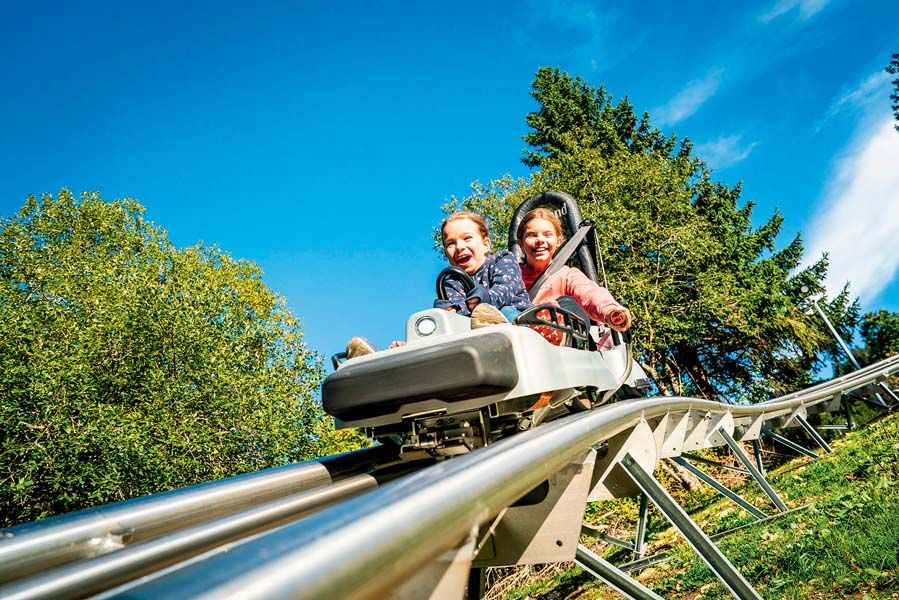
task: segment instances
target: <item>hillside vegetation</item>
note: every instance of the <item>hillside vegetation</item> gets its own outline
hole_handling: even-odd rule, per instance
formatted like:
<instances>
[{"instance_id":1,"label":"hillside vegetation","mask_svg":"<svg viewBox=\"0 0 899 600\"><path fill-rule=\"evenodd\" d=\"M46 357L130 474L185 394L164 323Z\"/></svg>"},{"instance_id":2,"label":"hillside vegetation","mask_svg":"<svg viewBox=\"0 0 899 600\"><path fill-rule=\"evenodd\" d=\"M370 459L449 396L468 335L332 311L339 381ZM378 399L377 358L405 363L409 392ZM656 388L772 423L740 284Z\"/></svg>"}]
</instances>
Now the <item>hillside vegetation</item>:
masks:
<instances>
[{"instance_id":1,"label":"hillside vegetation","mask_svg":"<svg viewBox=\"0 0 899 600\"><path fill-rule=\"evenodd\" d=\"M815 461L802 458L792 460L769 472L769 480L791 509L807 506L776 519L747 527L719 540L718 546L765 598L813 599L862 598L896 598L899 588L899 416L893 414L832 442L834 452ZM669 550L672 559L640 573L637 579L666 598L710 599L731 597L706 566L657 511L652 508L648 539L650 553ZM532 577L528 584L495 596L509 599L617 598L621 597L575 566L545 570L542 577ZM681 498L704 531L711 534L754 521L748 514L706 489ZM590 505L587 515L619 537L627 537L633 531L637 505L630 499L621 502ZM744 483L735 488L744 497L772 515L774 509L754 483ZM584 538L582 542L619 564L630 557Z\"/></svg>"}]
</instances>

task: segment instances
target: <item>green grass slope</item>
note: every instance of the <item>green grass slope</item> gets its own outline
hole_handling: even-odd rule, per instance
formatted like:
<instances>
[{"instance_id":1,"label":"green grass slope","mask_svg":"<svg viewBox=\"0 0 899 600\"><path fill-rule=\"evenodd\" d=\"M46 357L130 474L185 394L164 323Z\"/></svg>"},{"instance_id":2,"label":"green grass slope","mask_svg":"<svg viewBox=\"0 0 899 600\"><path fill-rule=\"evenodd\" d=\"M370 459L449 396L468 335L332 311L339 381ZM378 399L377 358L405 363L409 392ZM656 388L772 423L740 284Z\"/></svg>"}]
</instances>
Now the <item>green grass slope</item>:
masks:
<instances>
[{"instance_id":1,"label":"green grass slope","mask_svg":"<svg viewBox=\"0 0 899 600\"><path fill-rule=\"evenodd\" d=\"M719 540L718 546L765 598L815 599L846 598L899 598L899 415L891 415L833 441L833 453L811 462L803 458L788 462L769 472L769 480L791 509L809 506L776 519L752 525ZM638 579L666 598L710 599L731 597L703 562L658 513L650 512L648 543L651 551L670 550L671 560L639 573ZM576 567L547 569L516 589L507 589L490 596L517 599L619 598L617 594ZM701 491L678 496L705 532L714 533L754 521L747 513L704 487ZM587 518L602 524L610 534L625 538L632 537L637 505L630 499L588 507ZM741 495L772 515L775 509L754 482L731 483ZM625 553L586 539L581 540L618 564L628 559ZM664 471L656 472L664 480Z\"/></svg>"}]
</instances>

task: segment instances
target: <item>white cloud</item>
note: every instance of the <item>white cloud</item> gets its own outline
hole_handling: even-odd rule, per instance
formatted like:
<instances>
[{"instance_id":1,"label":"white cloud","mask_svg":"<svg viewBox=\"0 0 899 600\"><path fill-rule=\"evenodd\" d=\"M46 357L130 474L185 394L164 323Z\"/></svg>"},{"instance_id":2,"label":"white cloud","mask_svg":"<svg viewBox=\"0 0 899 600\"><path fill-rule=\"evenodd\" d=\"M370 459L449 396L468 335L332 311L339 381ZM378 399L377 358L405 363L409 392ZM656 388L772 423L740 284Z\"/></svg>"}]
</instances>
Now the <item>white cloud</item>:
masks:
<instances>
[{"instance_id":1,"label":"white cloud","mask_svg":"<svg viewBox=\"0 0 899 600\"><path fill-rule=\"evenodd\" d=\"M715 169L722 169L740 162L747 158L758 143L754 142L743 144L741 134L727 136L723 135L716 140L695 145L694 154L705 161L708 165Z\"/></svg>"},{"instance_id":2,"label":"white cloud","mask_svg":"<svg viewBox=\"0 0 899 600\"><path fill-rule=\"evenodd\" d=\"M759 22L768 23L780 16L799 6L799 20L804 21L809 19L822 10L829 4L830 0L780 0L767 12L759 16Z\"/></svg>"},{"instance_id":3,"label":"white cloud","mask_svg":"<svg viewBox=\"0 0 899 600\"><path fill-rule=\"evenodd\" d=\"M886 71L878 70L849 90L844 90L839 97L833 102L825 115L816 126L815 130L816 134L828 120L841 113L848 112L854 112L871 108L874 103L887 104L889 95L889 85L890 76Z\"/></svg>"},{"instance_id":4,"label":"white cloud","mask_svg":"<svg viewBox=\"0 0 899 600\"><path fill-rule=\"evenodd\" d=\"M704 103L717 92L721 81L723 69L716 69L703 79L692 81L666 104L652 111L657 116L656 121L661 126L674 125L684 120L696 112L700 107Z\"/></svg>"},{"instance_id":5,"label":"white cloud","mask_svg":"<svg viewBox=\"0 0 899 600\"><path fill-rule=\"evenodd\" d=\"M852 293L858 295L864 304L874 300L880 292L890 284L899 269L899 133L895 132L893 118L885 115L870 124L861 126L849 150L839 162L830 177L821 210L815 217L810 228L807 261L813 261L824 252L830 252L830 266L826 286L831 294L837 293L848 279L851 283Z\"/></svg>"}]
</instances>

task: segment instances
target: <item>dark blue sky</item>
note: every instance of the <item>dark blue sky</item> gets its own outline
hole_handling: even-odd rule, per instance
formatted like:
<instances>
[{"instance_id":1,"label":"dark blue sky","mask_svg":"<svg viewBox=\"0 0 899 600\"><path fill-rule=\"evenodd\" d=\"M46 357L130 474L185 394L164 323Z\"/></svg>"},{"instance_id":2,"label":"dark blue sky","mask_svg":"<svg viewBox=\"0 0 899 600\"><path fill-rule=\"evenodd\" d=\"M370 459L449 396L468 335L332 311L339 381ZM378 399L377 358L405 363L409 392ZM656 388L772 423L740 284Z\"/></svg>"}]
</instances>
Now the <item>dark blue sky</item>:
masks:
<instances>
[{"instance_id":1,"label":"dark blue sky","mask_svg":"<svg viewBox=\"0 0 899 600\"><path fill-rule=\"evenodd\" d=\"M665 130L690 138L724 183L744 182L745 198L755 200L758 223L776 208L786 216L784 240L801 230L814 255L827 248L835 255L835 282L851 279L866 308L899 308L899 286L893 281L899 256L899 132L889 136L889 80L881 71L899 45L899 3L891 1L787 0L754 3L549 2L398 3L326 2L196 3L5 3L0 20L0 215L11 215L30 193L99 190L104 198L135 197L180 247L202 240L262 266L266 282L302 317L309 344L326 355L338 351L349 336L363 333L380 346L403 335L406 315L431 304L434 277L444 263L431 248L431 232L449 195L466 195L470 181L528 174L520 161L526 113L534 108L528 88L539 66L558 66L631 101Z\"/></svg>"}]
</instances>

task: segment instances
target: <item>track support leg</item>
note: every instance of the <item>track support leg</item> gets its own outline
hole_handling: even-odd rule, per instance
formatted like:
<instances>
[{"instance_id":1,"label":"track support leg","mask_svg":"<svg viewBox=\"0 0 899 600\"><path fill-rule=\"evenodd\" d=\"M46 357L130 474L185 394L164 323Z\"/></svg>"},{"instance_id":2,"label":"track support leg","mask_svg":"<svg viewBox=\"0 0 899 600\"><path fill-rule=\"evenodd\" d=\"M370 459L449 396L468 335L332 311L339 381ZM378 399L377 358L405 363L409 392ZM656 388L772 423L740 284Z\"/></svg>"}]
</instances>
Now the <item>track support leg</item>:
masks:
<instances>
[{"instance_id":1,"label":"track support leg","mask_svg":"<svg viewBox=\"0 0 899 600\"><path fill-rule=\"evenodd\" d=\"M853 421L852 414L849 402L845 400L841 402L846 422L847 430L852 431L856 428Z\"/></svg>"},{"instance_id":2,"label":"track support leg","mask_svg":"<svg viewBox=\"0 0 899 600\"><path fill-rule=\"evenodd\" d=\"M759 509L722 484L711 476L700 469L682 457L672 457L671 460L686 469L702 481L717 491L717 492L741 507L752 515L758 519L763 519L768 516ZM635 559L641 558L637 556Z\"/></svg>"},{"instance_id":3,"label":"track support leg","mask_svg":"<svg viewBox=\"0 0 899 600\"><path fill-rule=\"evenodd\" d=\"M648 496L644 493L640 493L640 506L634 544L634 560L638 560L644 556L645 550L645 538L648 516Z\"/></svg>"},{"instance_id":4,"label":"track support leg","mask_svg":"<svg viewBox=\"0 0 899 600\"><path fill-rule=\"evenodd\" d=\"M774 432L770 431L765 434L769 439L786 447L800 454L815 460L820 458L817 454Z\"/></svg>"},{"instance_id":5,"label":"track support leg","mask_svg":"<svg viewBox=\"0 0 899 600\"><path fill-rule=\"evenodd\" d=\"M832 453L832 449L829 445L811 424L806 419L801 416L797 415L795 419L812 439L827 453Z\"/></svg>"},{"instance_id":6,"label":"track support leg","mask_svg":"<svg viewBox=\"0 0 899 600\"><path fill-rule=\"evenodd\" d=\"M788 508L779 497L767 481L763 474L757 469L749 457L743 450L733 437L723 428L719 428L718 432L730 448L744 465L751 475L775 505L780 512L785 512Z\"/></svg>"},{"instance_id":7,"label":"track support leg","mask_svg":"<svg viewBox=\"0 0 899 600\"><path fill-rule=\"evenodd\" d=\"M891 407L895 407L899 402L899 397L887 384L883 382L879 382L878 385L892 400Z\"/></svg>"},{"instance_id":8,"label":"track support leg","mask_svg":"<svg viewBox=\"0 0 899 600\"><path fill-rule=\"evenodd\" d=\"M706 563L735 597L741 600L762 600L760 596L708 537L655 479L652 474L645 471L628 452L621 460L621 465L643 492L658 506L661 511L682 534Z\"/></svg>"},{"instance_id":9,"label":"track support leg","mask_svg":"<svg viewBox=\"0 0 899 600\"><path fill-rule=\"evenodd\" d=\"M584 569L626 597L638 600L663 600L660 596L633 579L613 565L580 544L576 552L575 562Z\"/></svg>"},{"instance_id":10,"label":"track support leg","mask_svg":"<svg viewBox=\"0 0 899 600\"><path fill-rule=\"evenodd\" d=\"M766 472L762 458L761 445L760 441L757 439L752 439L751 443L757 468L762 474L766 474Z\"/></svg>"}]
</instances>

